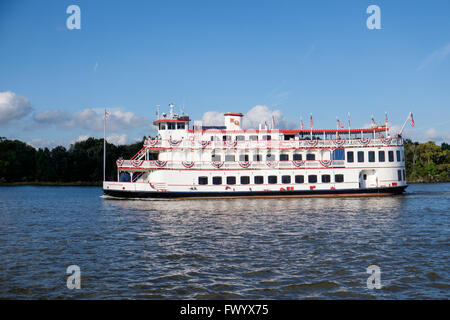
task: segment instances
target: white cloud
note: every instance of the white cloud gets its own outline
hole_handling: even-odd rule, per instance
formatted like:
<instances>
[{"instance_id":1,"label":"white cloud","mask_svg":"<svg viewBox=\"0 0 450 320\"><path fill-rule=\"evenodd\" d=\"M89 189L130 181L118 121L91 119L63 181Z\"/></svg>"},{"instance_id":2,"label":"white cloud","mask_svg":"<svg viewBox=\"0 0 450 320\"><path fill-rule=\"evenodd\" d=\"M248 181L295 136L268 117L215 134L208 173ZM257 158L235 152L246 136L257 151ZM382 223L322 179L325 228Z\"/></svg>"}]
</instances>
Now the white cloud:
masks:
<instances>
[{"instance_id":1,"label":"white cloud","mask_svg":"<svg viewBox=\"0 0 450 320\"><path fill-rule=\"evenodd\" d=\"M70 119L70 114L69 114L58 109L54 109L56 110L46 110L42 112L33 114L33 120L38 123L41 124L49 124L47 125L60 123L66 121Z\"/></svg>"},{"instance_id":2,"label":"white cloud","mask_svg":"<svg viewBox=\"0 0 450 320\"><path fill-rule=\"evenodd\" d=\"M224 124L224 113L219 112L215 111L209 111L205 113L204 112L202 119L202 125L209 126L223 126Z\"/></svg>"},{"instance_id":3,"label":"white cloud","mask_svg":"<svg viewBox=\"0 0 450 320\"><path fill-rule=\"evenodd\" d=\"M446 142L450 141L450 132L444 133L446 132L439 132L434 128L430 128L425 132L425 136L426 140L429 140L437 142Z\"/></svg>"},{"instance_id":4,"label":"white cloud","mask_svg":"<svg viewBox=\"0 0 450 320\"><path fill-rule=\"evenodd\" d=\"M63 146L65 145L63 141L61 140L47 140L40 138L35 138L30 141L26 142L30 145L36 149L43 148L41 149L47 148L51 150L52 149L58 146Z\"/></svg>"},{"instance_id":5,"label":"white cloud","mask_svg":"<svg viewBox=\"0 0 450 320\"><path fill-rule=\"evenodd\" d=\"M145 125L149 125L150 123L147 119L132 112L129 112L120 109L109 112L111 114L106 121L107 130L111 132L116 132L121 130L141 127ZM103 131L104 121L104 113L98 113L93 109L87 108L74 115L70 121L66 122L65 126L70 127L80 127L86 129L100 132Z\"/></svg>"},{"instance_id":6,"label":"white cloud","mask_svg":"<svg viewBox=\"0 0 450 320\"><path fill-rule=\"evenodd\" d=\"M0 92L0 124L6 124L12 121L20 119L24 117L29 114L32 110L31 104L29 100L10 91Z\"/></svg>"},{"instance_id":7,"label":"white cloud","mask_svg":"<svg viewBox=\"0 0 450 320\"><path fill-rule=\"evenodd\" d=\"M421 63L417 69L417 70L421 70L433 65L436 65L442 62L446 59L446 57L450 55L450 43L448 43L448 44L441 48L435 51L426 57Z\"/></svg>"},{"instance_id":8,"label":"white cloud","mask_svg":"<svg viewBox=\"0 0 450 320\"><path fill-rule=\"evenodd\" d=\"M286 119L280 110L272 110L268 107L264 105L256 105L247 112L244 116L242 122L242 127L245 129L258 129L259 125L260 124L264 125L265 121L269 127L272 125L272 118L275 120L275 129L287 129L290 127L294 126L294 123ZM202 117L202 124L208 126L224 126L224 113L219 112L215 111L209 111L204 113Z\"/></svg>"},{"instance_id":9,"label":"white cloud","mask_svg":"<svg viewBox=\"0 0 450 320\"><path fill-rule=\"evenodd\" d=\"M104 121L104 109L99 109L87 108L79 112L71 114L58 109L52 110L46 110L35 114L33 117L34 122L39 125L42 126L58 125L64 128L80 128L92 131L101 132L103 131ZM150 124L150 121L143 117L131 112L120 109L116 109L108 112L110 115L106 122L107 130L110 132L117 132L123 130L127 130L142 127Z\"/></svg>"},{"instance_id":10,"label":"white cloud","mask_svg":"<svg viewBox=\"0 0 450 320\"><path fill-rule=\"evenodd\" d=\"M272 117L275 122L275 129L286 129L294 125L288 121L284 116L280 110L272 110L268 107L264 105L256 105L246 113L243 119L243 128L248 129L257 129L260 123L264 125L265 121L270 127L272 123Z\"/></svg>"},{"instance_id":11,"label":"white cloud","mask_svg":"<svg viewBox=\"0 0 450 320\"><path fill-rule=\"evenodd\" d=\"M106 138L106 141L115 145L123 145L128 143L128 138L127 134L112 134Z\"/></svg>"},{"instance_id":12,"label":"white cloud","mask_svg":"<svg viewBox=\"0 0 450 320\"><path fill-rule=\"evenodd\" d=\"M87 135L82 135L78 137L75 141L76 142L80 142L85 141L91 137Z\"/></svg>"}]
</instances>

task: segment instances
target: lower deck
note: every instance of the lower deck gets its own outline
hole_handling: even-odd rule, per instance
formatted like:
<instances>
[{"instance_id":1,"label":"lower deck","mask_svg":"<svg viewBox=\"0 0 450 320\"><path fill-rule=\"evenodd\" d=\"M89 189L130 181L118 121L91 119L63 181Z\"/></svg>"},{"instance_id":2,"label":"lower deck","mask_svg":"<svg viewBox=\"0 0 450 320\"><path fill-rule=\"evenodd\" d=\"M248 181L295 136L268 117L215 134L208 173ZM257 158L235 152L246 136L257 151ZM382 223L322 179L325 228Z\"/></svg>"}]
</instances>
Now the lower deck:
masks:
<instances>
[{"instance_id":1,"label":"lower deck","mask_svg":"<svg viewBox=\"0 0 450 320\"><path fill-rule=\"evenodd\" d=\"M299 190L259 191L192 191L188 192L166 191L144 191L120 189L116 190L105 188L105 181L104 186L104 194L108 196L120 199L122 198L135 199L149 198L152 199L175 199L179 200L194 199L223 199L246 198L290 198L313 197L357 197L380 196L388 196L402 194L405 190L407 185L391 187L387 187L360 189L339 189L317 190Z\"/></svg>"}]
</instances>

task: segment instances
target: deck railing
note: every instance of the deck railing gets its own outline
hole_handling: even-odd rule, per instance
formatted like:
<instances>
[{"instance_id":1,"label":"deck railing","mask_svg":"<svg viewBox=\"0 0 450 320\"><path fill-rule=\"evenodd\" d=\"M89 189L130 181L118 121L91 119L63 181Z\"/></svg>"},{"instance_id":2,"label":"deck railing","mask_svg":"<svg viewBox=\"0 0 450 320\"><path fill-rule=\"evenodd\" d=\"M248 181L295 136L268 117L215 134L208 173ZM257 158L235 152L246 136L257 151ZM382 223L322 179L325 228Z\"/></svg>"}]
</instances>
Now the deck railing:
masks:
<instances>
[{"instance_id":1,"label":"deck railing","mask_svg":"<svg viewBox=\"0 0 450 320\"><path fill-rule=\"evenodd\" d=\"M171 161L149 160L118 160L116 164L119 169L128 170L137 170L180 169L205 169L209 170L222 169L280 169L313 168L340 168L345 167L345 160L319 160L277 161L273 160L265 161Z\"/></svg>"},{"instance_id":2,"label":"deck railing","mask_svg":"<svg viewBox=\"0 0 450 320\"><path fill-rule=\"evenodd\" d=\"M248 140L236 141L198 140L184 139L178 140L164 139L160 140L156 139L147 139L143 146L149 149L191 149L195 150L210 149L234 150L257 149L298 149L327 148L334 149L343 147L392 146L399 146L403 145L403 139L379 138L367 138L363 139L321 140L291 140L287 141L283 140L260 140L256 141Z\"/></svg>"}]
</instances>

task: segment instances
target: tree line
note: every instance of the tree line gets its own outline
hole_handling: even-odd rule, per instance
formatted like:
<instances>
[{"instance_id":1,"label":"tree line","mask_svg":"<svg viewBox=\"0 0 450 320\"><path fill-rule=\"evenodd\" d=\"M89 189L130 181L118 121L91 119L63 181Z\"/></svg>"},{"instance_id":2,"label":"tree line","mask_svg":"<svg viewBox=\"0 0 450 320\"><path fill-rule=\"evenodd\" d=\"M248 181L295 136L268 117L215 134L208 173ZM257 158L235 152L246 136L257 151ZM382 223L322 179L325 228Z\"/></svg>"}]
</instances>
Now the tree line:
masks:
<instances>
[{"instance_id":1,"label":"tree line","mask_svg":"<svg viewBox=\"0 0 450 320\"><path fill-rule=\"evenodd\" d=\"M10 140L0 137L0 183L46 183L63 184L68 183L101 184L103 176L103 139L92 138L73 144L67 149L63 146L59 146L52 149L44 148L37 149L23 142L16 140ZM444 142L439 146L433 142L419 143L405 140L405 155L407 179L410 182L450 182L450 145ZM142 141L133 144L116 146L110 143L106 143L106 180L116 180L117 175L116 166L116 160L121 157L128 160L142 148L145 136Z\"/></svg>"},{"instance_id":2,"label":"tree line","mask_svg":"<svg viewBox=\"0 0 450 320\"><path fill-rule=\"evenodd\" d=\"M73 183L100 184L103 178L103 139L98 139L92 138L73 144L67 149L62 146L55 147L51 150L47 148L40 148L37 150L33 147L23 142L16 140L9 140L5 138L0 138L0 183L37 182L50 183ZM143 147L143 141L132 144L116 146L109 143L106 144L106 180L116 180L117 175L116 168L116 161L119 157L130 158L138 152Z\"/></svg>"}]
</instances>

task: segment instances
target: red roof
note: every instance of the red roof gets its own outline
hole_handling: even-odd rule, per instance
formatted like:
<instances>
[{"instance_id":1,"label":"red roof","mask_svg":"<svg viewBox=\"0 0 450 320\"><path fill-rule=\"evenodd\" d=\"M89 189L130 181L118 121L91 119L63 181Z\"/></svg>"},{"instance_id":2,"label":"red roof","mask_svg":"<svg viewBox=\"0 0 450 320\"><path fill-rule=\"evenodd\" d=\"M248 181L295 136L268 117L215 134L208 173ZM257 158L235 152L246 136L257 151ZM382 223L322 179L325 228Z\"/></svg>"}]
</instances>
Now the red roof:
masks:
<instances>
[{"instance_id":1,"label":"red roof","mask_svg":"<svg viewBox=\"0 0 450 320\"><path fill-rule=\"evenodd\" d=\"M154 124L162 122L188 122L191 120L187 119L185 120L169 119L159 119L155 121L154 120Z\"/></svg>"},{"instance_id":2,"label":"red roof","mask_svg":"<svg viewBox=\"0 0 450 320\"><path fill-rule=\"evenodd\" d=\"M305 135L310 134L312 130L257 130L253 129L247 130L229 130L223 129L225 130L202 130L203 132L208 131L208 132L237 133L246 133L244 132L253 133L260 133L258 132L271 133L277 131L283 134L297 134L301 133ZM323 134L324 132L330 134L335 134L336 132L339 134L348 134L349 129L338 129L340 130L332 129L317 129L312 131L313 134ZM361 128L359 129L350 129L350 133L359 133L382 132L386 131L386 128ZM189 130L189 132L194 132L194 130Z\"/></svg>"},{"instance_id":3,"label":"red roof","mask_svg":"<svg viewBox=\"0 0 450 320\"><path fill-rule=\"evenodd\" d=\"M233 116L238 116L242 117L244 115L241 113L236 113L228 112L223 115L225 116L230 116L228 115Z\"/></svg>"}]
</instances>

